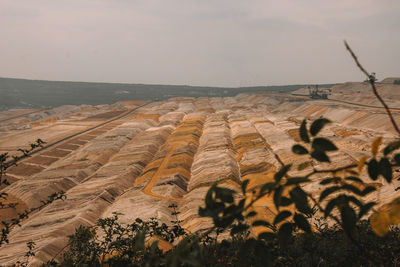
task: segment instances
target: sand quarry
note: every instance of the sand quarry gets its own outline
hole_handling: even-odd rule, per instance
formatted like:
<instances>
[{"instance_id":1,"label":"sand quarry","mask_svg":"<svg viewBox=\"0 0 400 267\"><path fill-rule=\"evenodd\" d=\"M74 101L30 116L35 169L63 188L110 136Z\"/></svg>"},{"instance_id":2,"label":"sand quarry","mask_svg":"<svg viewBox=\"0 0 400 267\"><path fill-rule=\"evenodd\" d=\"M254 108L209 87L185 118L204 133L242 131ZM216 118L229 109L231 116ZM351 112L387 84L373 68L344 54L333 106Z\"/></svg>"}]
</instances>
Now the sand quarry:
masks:
<instances>
[{"instance_id":1,"label":"sand quarry","mask_svg":"<svg viewBox=\"0 0 400 267\"><path fill-rule=\"evenodd\" d=\"M209 186L215 182L238 191L243 180L250 179L250 187L270 181L282 162L297 165L307 159L292 154L291 148L299 139L297 132L300 123L304 118L315 119L323 116L334 121L321 132L336 143L341 150L330 154L334 166L355 163L364 155L370 155L370 143L378 136L384 136L384 142L388 142L396 136L386 114L374 97L367 83L346 83L332 87L332 94L328 100L312 100L302 95L305 90L287 94L261 92L225 98L174 98L164 101L124 101L112 105L90 106L63 106L52 109L11 110L0 113L0 152L14 153L17 148L23 147L40 138L50 146L8 170L7 178L12 184L3 188L12 201L20 204L14 209L0 210L2 220L10 219L24 209L36 207L51 194L62 190L66 192L67 199L56 201L24 220L20 227L14 227L9 237L10 243L0 248L0 265L10 265L25 255L27 242L34 241L36 255L29 264L35 266L52 259L65 247L68 241L67 235L73 234L78 225L94 225L99 218L111 216L115 212L120 212L121 223L130 223L136 218L148 219L154 217L168 224L174 219L168 206L172 204L177 205L182 226L191 232L210 226L210 221L197 215L198 207L202 205ZM400 109L400 86L387 83L378 84L378 88L391 107ZM379 189L377 193L371 194L369 198L377 198L384 203L395 197L395 189L400 183L394 179L394 183L389 185L381 181L375 184ZM275 213L271 198L258 201L253 208L259 213L254 219L270 220ZM309 191L317 194L320 189L317 178L313 183L306 186ZM400 110L393 109L394 117L400 124ZM263 229L252 229L255 235ZM395 177L400 176L400 170L395 170ZM325 167L315 161L316 167Z\"/></svg>"}]
</instances>

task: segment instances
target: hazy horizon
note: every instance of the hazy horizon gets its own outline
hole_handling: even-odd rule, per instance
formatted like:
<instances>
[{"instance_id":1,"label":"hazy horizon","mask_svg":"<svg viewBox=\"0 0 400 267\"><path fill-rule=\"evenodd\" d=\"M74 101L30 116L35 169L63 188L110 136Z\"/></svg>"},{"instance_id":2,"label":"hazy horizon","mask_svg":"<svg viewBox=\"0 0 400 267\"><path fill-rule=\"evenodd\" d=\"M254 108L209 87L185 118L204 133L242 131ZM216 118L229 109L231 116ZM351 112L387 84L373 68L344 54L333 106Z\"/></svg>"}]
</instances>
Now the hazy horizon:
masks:
<instances>
[{"instance_id":1,"label":"hazy horizon","mask_svg":"<svg viewBox=\"0 0 400 267\"><path fill-rule=\"evenodd\" d=\"M363 74L356 67L343 45L344 38L348 41L368 71L377 73L377 79L400 75L400 57L398 51L400 44L400 16L400 1L344 0L329 2L311 1L267 1L255 0L251 1L227 0L216 1L176 0L96 0L22 1L2 0L0 4L0 37L0 55L2 62L0 69L0 77L58 81L97 82L141 84L161 84L230 87L326 83L364 80Z\"/></svg>"},{"instance_id":2,"label":"hazy horizon","mask_svg":"<svg viewBox=\"0 0 400 267\"><path fill-rule=\"evenodd\" d=\"M244 86L223 86L207 85L185 84L173 84L151 83L146 83L124 82L114 82L92 81L70 80L55 80L35 79L19 77L8 77L0 76L0 79L10 79L21 80L34 81L52 82L81 83L89 83L110 84L133 85L138 85L171 86L178 86L199 87L232 88L232 89L241 87L245 88L250 87L273 87L299 85L327 85L339 84L343 82L325 83L304 83L282 84L259 84ZM384 77L387 78L389 77ZM348 81L351 82L353 81Z\"/></svg>"}]
</instances>

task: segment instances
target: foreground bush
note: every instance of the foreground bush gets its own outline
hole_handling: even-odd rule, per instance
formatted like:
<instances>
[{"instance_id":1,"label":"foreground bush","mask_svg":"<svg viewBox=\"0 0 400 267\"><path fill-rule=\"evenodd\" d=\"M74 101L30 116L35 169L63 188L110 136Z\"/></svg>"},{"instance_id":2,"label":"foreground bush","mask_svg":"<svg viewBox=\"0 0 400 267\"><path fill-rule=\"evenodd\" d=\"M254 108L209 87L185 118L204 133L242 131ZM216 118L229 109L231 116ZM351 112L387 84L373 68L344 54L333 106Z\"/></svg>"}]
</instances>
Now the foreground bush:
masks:
<instances>
[{"instance_id":1,"label":"foreground bush","mask_svg":"<svg viewBox=\"0 0 400 267\"><path fill-rule=\"evenodd\" d=\"M373 233L367 221L363 221L357 226L355 234L359 237L360 244L363 250L370 251L375 258L373 261L364 255L362 251L349 240L344 231L338 228L326 229L320 226L314 234L297 233L284 250L280 245L278 238L272 236L267 239L250 237L246 234L234 234L218 242L214 236L197 234L193 235L187 234L177 225L171 227L160 225L154 219L146 222L139 220L130 225L123 226L118 221L118 215L112 218L100 219L96 227L80 227L70 239L70 246L61 263L50 263L46 266L397 266L400 262L400 255L399 228L394 228L383 238L379 237ZM168 251L163 252L158 246L158 242L149 243L144 240L156 235L165 239L172 246L177 238L181 241Z\"/></svg>"}]
</instances>

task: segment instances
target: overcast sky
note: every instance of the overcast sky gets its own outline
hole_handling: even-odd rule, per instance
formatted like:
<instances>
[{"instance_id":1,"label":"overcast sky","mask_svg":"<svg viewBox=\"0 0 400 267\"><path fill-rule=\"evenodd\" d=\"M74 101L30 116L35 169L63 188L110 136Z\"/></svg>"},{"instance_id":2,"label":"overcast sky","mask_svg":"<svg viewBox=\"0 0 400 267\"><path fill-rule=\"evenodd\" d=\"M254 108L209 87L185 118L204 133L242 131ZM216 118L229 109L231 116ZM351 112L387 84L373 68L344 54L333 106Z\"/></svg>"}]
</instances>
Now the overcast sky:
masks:
<instances>
[{"instance_id":1,"label":"overcast sky","mask_svg":"<svg viewBox=\"0 0 400 267\"><path fill-rule=\"evenodd\" d=\"M260 85L326 83L363 80L362 74L355 66L344 48L343 39L347 40L369 72L375 71L380 79L390 76L400 76L400 0L337 0L333 1L311 0L281 0L277 1L247 0L0 0L0 77L11 77L53 80L202 85L213 86L243 86Z\"/></svg>"}]
</instances>

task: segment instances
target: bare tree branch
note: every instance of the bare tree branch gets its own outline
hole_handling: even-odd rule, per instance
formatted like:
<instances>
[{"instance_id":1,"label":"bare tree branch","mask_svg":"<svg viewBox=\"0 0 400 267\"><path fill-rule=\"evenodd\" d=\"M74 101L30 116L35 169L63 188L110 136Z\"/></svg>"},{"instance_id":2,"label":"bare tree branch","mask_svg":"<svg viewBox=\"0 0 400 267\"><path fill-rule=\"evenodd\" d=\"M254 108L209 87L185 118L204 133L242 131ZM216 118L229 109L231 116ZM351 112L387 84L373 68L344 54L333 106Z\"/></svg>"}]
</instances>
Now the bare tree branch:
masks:
<instances>
[{"instance_id":1,"label":"bare tree branch","mask_svg":"<svg viewBox=\"0 0 400 267\"><path fill-rule=\"evenodd\" d=\"M380 95L378 93L375 85L375 81L371 76L369 72L365 70L365 69L358 60L357 56L354 53L346 41L344 41L345 46L353 58L355 62L359 68L366 76L372 87L373 92L374 94L384 107L387 113L396 132L400 135L400 130L388 106L384 101Z\"/></svg>"}]
</instances>

